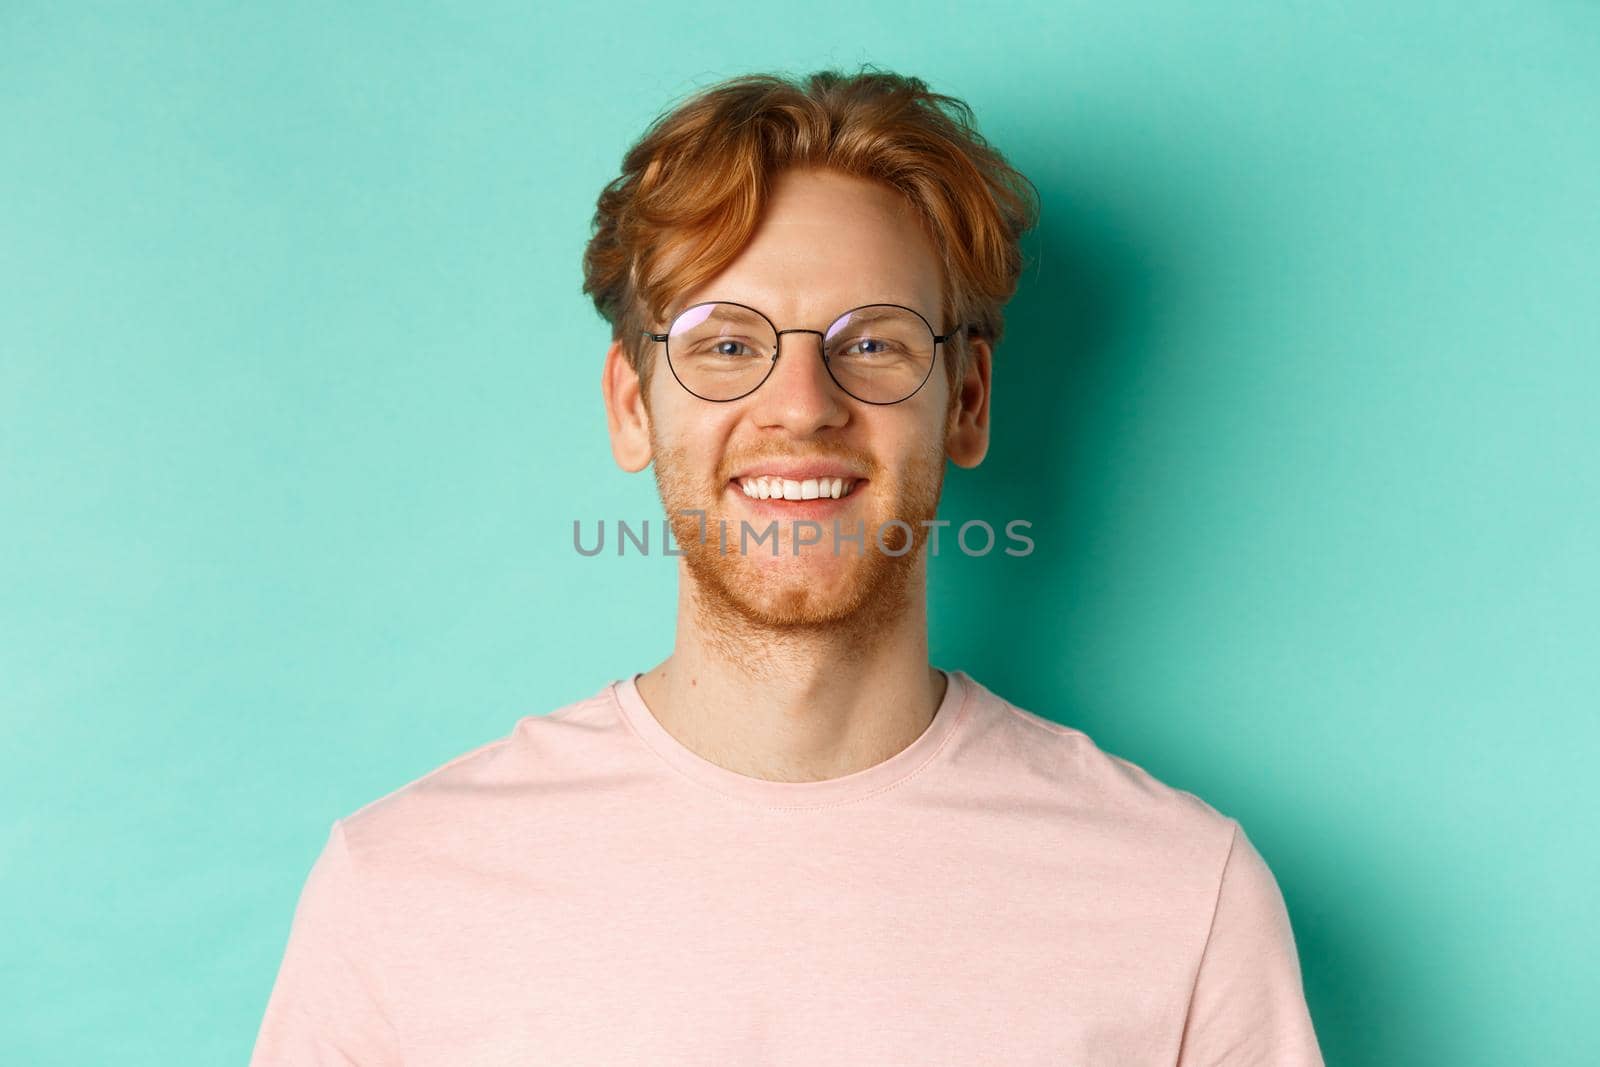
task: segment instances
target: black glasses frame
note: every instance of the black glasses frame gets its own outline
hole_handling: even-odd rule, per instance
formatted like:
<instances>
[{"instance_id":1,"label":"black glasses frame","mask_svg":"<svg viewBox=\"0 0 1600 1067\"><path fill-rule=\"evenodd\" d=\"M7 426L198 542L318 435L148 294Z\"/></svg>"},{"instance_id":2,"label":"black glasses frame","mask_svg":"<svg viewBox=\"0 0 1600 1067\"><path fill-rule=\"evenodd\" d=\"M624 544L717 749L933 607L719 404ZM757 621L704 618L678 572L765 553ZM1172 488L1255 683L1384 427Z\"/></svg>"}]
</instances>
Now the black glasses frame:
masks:
<instances>
[{"instance_id":1,"label":"black glasses frame","mask_svg":"<svg viewBox=\"0 0 1600 1067\"><path fill-rule=\"evenodd\" d=\"M725 300L706 300L683 308L674 316L673 322L694 308L715 304L725 304L745 309L757 315L771 327L777 339L769 366L762 379L744 393L731 398L717 399L702 396L687 386L671 363L669 333L656 333L646 330L641 333L650 340L665 344L669 369L679 385L692 395L707 402L724 403L740 400L755 392L769 379L781 354L781 339L784 334L801 333L814 334L823 340L819 353L829 377L842 392L861 403L884 406L902 403L917 394L931 377L941 346L962 332L963 326L942 335L937 334L926 318L916 309L897 304L881 302L863 305L843 311L833 319L835 323L846 315L868 308L879 307L892 307L910 312L923 322L934 342L934 356L921 382L906 396L894 401L873 401L862 398L853 393L840 382L829 363L826 350L826 334L822 331L796 328L781 330L763 313L757 309L737 302Z\"/></svg>"}]
</instances>

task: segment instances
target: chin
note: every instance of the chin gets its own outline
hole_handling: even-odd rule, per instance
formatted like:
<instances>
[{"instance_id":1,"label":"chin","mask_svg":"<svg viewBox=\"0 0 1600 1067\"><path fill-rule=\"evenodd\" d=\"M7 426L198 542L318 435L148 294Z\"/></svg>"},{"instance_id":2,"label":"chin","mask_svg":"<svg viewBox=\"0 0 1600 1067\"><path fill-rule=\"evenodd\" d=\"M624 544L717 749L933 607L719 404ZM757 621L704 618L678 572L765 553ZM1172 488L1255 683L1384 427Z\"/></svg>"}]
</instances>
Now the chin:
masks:
<instances>
[{"instance_id":1,"label":"chin","mask_svg":"<svg viewBox=\"0 0 1600 1067\"><path fill-rule=\"evenodd\" d=\"M860 611L862 606L856 597L841 595L829 595L801 585L754 595L744 592L730 594L737 611L748 620L770 628L800 628L834 626L852 617Z\"/></svg>"},{"instance_id":2,"label":"chin","mask_svg":"<svg viewBox=\"0 0 1600 1067\"><path fill-rule=\"evenodd\" d=\"M689 565L707 600L714 602L721 613L732 614L761 626L782 628L830 625L856 616L867 598L868 568L860 558L833 556L827 546L810 546L799 556L722 557L696 553Z\"/></svg>"}]
</instances>

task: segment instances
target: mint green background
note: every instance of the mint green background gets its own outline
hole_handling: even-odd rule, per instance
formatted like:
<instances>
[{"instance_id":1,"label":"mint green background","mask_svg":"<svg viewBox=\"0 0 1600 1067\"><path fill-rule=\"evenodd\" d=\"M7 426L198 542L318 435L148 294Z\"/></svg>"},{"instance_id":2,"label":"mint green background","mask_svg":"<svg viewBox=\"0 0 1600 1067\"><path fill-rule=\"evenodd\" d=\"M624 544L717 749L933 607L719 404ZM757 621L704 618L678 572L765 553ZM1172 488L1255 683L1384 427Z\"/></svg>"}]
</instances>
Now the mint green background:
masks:
<instances>
[{"instance_id":1,"label":"mint green background","mask_svg":"<svg viewBox=\"0 0 1600 1067\"><path fill-rule=\"evenodd\" d=\"M851 3L574 6L558 14L518 5L7 5L0 12L0 884L0 1058L10 1064L242 1064L254 1039L301 883L333 820L459 754L666 654L674 573L661 557L583 560L570 549L572 519L659 516L651 482L611 466L597 387L606 329L579 292L579 260L597 190L658 108L726 74L872 61L959 96L1044 196L1044 219L997 363L991 461L950 480L945 517L1033 520L1035 555L935 561L934 655L1239 818L1277 874L1293 918L1310 1003L1330 1065L1595 1063L1600 564L1600 11L1593 2L1417 3L900 5Z\"/></svg>"}]
</instances>

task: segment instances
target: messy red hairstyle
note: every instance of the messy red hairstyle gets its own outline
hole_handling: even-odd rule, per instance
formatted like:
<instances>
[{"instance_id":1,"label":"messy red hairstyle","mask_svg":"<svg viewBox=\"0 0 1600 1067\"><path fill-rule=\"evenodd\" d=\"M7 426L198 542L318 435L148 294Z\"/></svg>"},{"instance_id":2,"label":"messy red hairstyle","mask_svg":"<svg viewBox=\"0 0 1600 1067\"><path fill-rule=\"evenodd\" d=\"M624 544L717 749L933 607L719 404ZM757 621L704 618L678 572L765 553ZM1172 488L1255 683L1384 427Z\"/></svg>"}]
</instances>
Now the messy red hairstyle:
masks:
<instances>
[{"instance_id":1,"label":"messy red hairstyle","mask_svg":"<svg viewBox=\"0 0 1600 1067\"><path fill-rule=\"evenodd\" d=\"M996 345L1003 332L1003 308L1015 291L1024 262L1018 241L1038 220L1038 197L1033 185L977 132L968 104L930 90L921 79L863 68L855 75L825 70L797 80L762 74L740 76L713 85L659 116L626 154L621 173L599 195L591 237L583 257L584 287L636 370L648 377L653 347L643 344L642 331L664 321L674 300L717 275L738 256L758 227L775 175L792 166L819 166L886 183L911 203L940 257L944 283L943 322ZM953 382L963 372L968 350L963 340L948 350L946 365Z\"/></svg>"}]
</instances>

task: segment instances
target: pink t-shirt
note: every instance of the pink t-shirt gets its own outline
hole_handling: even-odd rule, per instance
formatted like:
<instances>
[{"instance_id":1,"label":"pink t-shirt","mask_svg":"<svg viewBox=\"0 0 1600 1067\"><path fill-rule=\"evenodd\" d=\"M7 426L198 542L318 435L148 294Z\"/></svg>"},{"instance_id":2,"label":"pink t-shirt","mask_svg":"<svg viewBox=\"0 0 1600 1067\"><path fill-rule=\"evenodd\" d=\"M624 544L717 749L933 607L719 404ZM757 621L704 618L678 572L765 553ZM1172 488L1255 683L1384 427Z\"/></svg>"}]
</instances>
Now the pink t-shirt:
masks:
<instances>
[{"instance_id":1,"label":"pink t-shirt","mask_svg":"<svg viewBox=\"0 0 1600 1067\"><path fill-rule=\"evenodd\" d=\"M1087 735L1012 706L962 672L949 672L950 686L928 730L891 758L848 776L804 784L765 781L720 768L678 743L649 712L630 678L550 714L521 719L507 736L467 753L336 822L303 888L251 1061L253 1067L761 1064L1243 1065L1321 1067L1288 916L1276 881L1236 821L1097 747Z\"/></svg>"}]
</instances>

